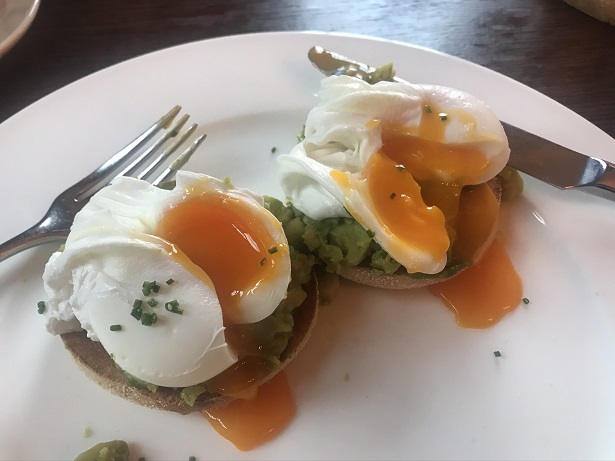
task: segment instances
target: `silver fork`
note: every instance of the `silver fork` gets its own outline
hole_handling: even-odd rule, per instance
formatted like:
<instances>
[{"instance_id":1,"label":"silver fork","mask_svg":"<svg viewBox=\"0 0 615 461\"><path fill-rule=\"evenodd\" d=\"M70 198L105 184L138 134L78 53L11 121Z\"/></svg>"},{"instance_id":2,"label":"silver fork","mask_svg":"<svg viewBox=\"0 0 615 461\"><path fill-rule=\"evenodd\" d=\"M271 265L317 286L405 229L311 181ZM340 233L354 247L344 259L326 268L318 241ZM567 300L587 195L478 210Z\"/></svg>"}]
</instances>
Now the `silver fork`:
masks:
<instances>
[{"instance_id":1,"label":"silver fork","mask_svg":"<svg viewBox=\"0 0 615 461\"><path fill-rule=\"evenodd\" d=\"M158 186L173 179L177 170L182 167L205 139L205 134L200 136L156 177L152 179L155 172L168 162L171 156L190 136L197 127L197 123L180 132L190 116L184 115L171 127L173 120L181 110L181 106L176 106L124 148L118 152L87 176L61 193L52 203L46 214L37 224L20 234L0 245L0 261L29 248L54 241L61 242L66 240L75 216L96 192L108 184L113 178L121 176L130 176L149 181L154 185ZM172 137L177 137L166 149L162 150L167 141ZM149 145L148 144L161 130L165 131ZM162 153L155 157L161 149Z\"/></svg>"}]
</instances>

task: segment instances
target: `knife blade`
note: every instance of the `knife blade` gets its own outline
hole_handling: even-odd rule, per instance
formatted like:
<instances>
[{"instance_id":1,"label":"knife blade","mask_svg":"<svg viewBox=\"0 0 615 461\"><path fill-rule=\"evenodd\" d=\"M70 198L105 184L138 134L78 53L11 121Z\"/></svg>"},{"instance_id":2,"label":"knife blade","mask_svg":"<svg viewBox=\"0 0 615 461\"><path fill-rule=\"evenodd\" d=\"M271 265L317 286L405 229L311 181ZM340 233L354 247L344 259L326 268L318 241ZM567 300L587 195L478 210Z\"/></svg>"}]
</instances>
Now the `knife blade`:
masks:
<instances>
[{"instance_id":1,"label":"knife blade","mask_svg":"<svg viewBox=\"0 0 615 461\"><path fill-rule=\"evenodd\" d=\"M579 189L592 194L615 200L615 165L603 159L587 156L521 129L505 122L501 122L508 139L511 152L508 165L524 173L560 189ZM328 51L319 46L313 46L308 53L308 57L314 66L325 75L348 75L367 80L376 68L356 61L334 52ZM409 83L395 76L392 81L403 83Z\"/></svg>"}]
</instances>

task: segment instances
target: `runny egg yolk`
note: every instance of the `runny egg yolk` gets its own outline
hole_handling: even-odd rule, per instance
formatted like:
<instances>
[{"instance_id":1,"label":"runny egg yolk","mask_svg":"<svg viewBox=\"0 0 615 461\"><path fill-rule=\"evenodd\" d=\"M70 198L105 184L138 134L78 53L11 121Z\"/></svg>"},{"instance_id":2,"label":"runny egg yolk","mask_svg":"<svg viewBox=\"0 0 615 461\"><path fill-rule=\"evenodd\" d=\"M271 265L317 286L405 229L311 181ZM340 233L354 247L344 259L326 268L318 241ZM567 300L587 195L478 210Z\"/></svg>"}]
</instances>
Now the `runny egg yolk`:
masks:
<instances>
[{"instance_id":1,"label":"runny egg yolk","mask_svg":"<svg viewBox=\"0 0 615 461\"><path fill-rule=\"evenodd\" d=\"M209 192L190 197L168 210L158 224L157 235L175 245L195 264L208 274L213 283L222 308L225 326L240 323L242 316L240 309L241 300L265 280L275 277L277 273L276 260L281 257L287 257L287 248L279 248L259 218L240 199L217 192Z\"/></svg>"},{"instance_id":2,"label":"runny egg yolk","mask_svg":"<svg viewBox=\"0 0 615 461\"><path fill-rule=\"evenodd\" d=\"M426 206L421 195L421 189L410 173L404 169L398 170L396 162L387 157L381 151L372 155L363 173L366 180L373 205L378 214L378 221L385 230L405 245L428 251L434 259L439 259L447 250L449 246L449 241L445 226L444 216L438 208Z\"/></svg>"},{"instance_id":3,"label":"runny egg yolk","mask_svg":"<svg viewBox=\"0 0 615 461\"><path fill-rule=\"evenodd\" d=\"M382 147L371 156L361 173L362 179L366 182L370 201L379 224L397 241L403 245L426 252L435 260L441 260L449 251L451 244L456 261L471 263L475 258L475 251L480 249L477 243L489 236L483 231L492 229L497 218L498 202L488 188L481 194L474 194L484 201L484 206L474 206L471 220L460 218L465 212L459 208L465 204L460 200L465 186L477 183L491 165L483 152L470 145L445 144L445 129L452 116L461 118L464 123L474 123L471 115L460 110L452 114L438 114L436 106L430 106L430 112L424 114L420 126L412 128L382 123L381 130ZM331 174L332 178L346 190L350 187L346 174L335 170ZM463 227L463 238L457 238L457 227ZM371 121L377 125L381 122Z\"/></svg>"},{"instance_id":4,"label":"runny egg yolk","mask_svg":"<svg viewBox=\"0 0 615 461\"><path fill-rule=\"evenodd\" d=\"M435 106L431 106L418 128L412 128L382 125L382 147L370 157L362 172L362 179L366 181L378 221L392 235L408 244L421 248L437 259L447 255L447 265L459 264L472 266L450 280L433 285L429 291L441 299L456 315L459 325L471 328L485 328L492 325L518 306L521 300L522 284L502 244L496 241L487 250L485 246L496 226L499 210L499 202L490 186L486 183L475 185L490 165L482 152L472 147L444 143L446 125L451 117L460 117L465 125L474 123L470 114L460 111L450 114L440 114ZM348 189L347 176L334 171L331 176L344 188Z\"/></svg>"}]
</instances>

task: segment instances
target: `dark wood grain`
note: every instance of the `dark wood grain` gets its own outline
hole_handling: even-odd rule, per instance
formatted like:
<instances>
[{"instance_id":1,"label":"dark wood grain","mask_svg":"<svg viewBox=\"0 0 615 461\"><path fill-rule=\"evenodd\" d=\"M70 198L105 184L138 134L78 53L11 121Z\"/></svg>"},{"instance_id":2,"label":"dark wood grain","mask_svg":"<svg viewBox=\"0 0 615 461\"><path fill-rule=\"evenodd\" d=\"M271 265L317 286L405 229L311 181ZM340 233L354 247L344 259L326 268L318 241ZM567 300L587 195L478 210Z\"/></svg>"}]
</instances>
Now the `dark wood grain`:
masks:
<instances>
[{"instance_id":1,"label":"dark wood grain","mask_svg":"<svg viewBox=\"0 0 615 461\"><path fill-rule=\"evenodd\" d=\"M142 54L177 44L226 35L275 30L313 30L358 33L422 45L472 61L504 74L530 86L571 108L611 135L615 133L615 28L581 13L560 0L370 0L362 2L343 0L256 0L199 1L193 0L44 0L30 31L10 52L0 59L0 122L47 94L97 70Z\"/></svg>"}]
</instances>

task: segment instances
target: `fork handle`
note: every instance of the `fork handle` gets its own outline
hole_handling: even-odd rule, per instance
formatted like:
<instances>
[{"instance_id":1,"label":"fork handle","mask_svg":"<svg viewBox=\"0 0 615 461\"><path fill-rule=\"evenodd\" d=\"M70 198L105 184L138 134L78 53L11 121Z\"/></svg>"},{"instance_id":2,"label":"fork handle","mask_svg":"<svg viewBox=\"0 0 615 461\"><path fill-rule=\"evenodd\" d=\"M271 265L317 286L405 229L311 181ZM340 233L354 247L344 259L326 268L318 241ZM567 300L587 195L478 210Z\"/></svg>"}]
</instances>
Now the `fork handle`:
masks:
<instances>
[{"instance_id":1,"label":"fork handle","mask_svg":"<svg viewBox=\"0 0 615 461\"><path fill-rule=\"evenodd\" d=\"M65 241L69 231L50 231L47 227L47 219L44 219L27 230L5 242L0 245L0 262L18 253L27 249L47 243L57 242L61 242Z\"/></svg>"}]
</instances>

